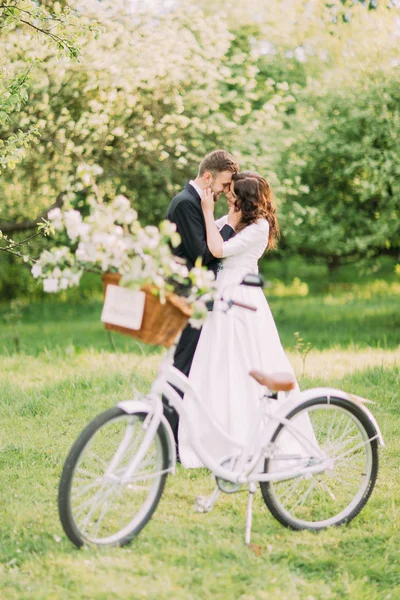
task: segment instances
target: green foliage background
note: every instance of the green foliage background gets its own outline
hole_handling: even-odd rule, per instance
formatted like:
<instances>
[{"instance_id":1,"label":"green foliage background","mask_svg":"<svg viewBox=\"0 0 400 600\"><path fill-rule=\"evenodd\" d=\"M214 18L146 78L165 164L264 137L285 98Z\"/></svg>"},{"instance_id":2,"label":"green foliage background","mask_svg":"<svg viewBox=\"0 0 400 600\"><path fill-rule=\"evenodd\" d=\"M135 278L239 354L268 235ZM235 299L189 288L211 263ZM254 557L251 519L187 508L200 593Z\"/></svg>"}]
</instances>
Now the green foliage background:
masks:
<instances>
[{"instance_id":1,"label":"green foliage background","mask_svg":"<svg viewBox=\"0 0 400 600\"><path fill-rule=\"evenodd\" d=\"M34 219L53 204L70 183L80 163L97 163L104 169L100 183L107 194L123 193L131 199L144 223L158 223L164 216L169 200L188 178L193 177L204 153L221 146L233 152L243 168L257 169L271 181L279 208L282 237L278 258L282 263L294 256L304 256L306 266L315 261L326 265L331 273L341 264L357 263L356 274L367 259L374 269L383 255L390 255L393 267L399 257L400 157L400 124L399 3L304 0L271 0L267 2L228 0L221 4L207 0L164 2L87 1L45 2L35 17L57 25L68 46L43 41L43 35L20 22L18 9L32 10L36 3L15 1L13 12L4 20L6 1L0 7L0 135L3 151L0 185L0 227ZM2 279L0 293L4 297L35 291L32 283L14 258L0 256ZM85 210L84 189L79 208ZM31 247L32 254L38 253L41 245Z\"/></svg>"}]
</instances>

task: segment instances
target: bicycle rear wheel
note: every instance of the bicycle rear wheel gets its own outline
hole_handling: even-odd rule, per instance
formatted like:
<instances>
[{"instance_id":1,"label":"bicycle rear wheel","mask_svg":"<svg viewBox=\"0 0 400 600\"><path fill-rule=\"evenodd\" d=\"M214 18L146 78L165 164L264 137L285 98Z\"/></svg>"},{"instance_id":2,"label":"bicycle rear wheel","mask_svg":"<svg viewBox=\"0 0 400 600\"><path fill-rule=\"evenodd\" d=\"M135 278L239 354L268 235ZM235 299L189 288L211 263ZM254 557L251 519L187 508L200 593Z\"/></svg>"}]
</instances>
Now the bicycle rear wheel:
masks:
<instances>
[{"instance_id":1,"label":"bicycle rear wheel","mask_svg":"<svg viewBox=\"0 0 400 600\"><path fill-rule=\"evenodd\" d=\"M305 474L286 480L260 483L263 499L274 517L284 526L297 530L307 529L316 530L349 522L362 510L369 498L375 485L378 469L378 443L375 429L363 411L356 405L343 399L324 397L310 400L295 408L287 419L301 430L308 427L318 446L332 461L332 468L316 474ZM265 462L265 472L276 472L286 466L304 468L318 463L318 459L301 447L288 426L280 424L272 437L273 453ZM297 452L292 450L297 447Z\"/></svg>"},{"instance_id":2,"label":"bicycle rear wheel","mask_svg":"<svg viewBox=\"0 0 400 600\"><path fill-rule=\"evenodd\" d=\"M118 407L113 407L96 417L83 431L74 443L66 460L60 481L58 498L59 516L65 532L71 541L78 547L87 544L102 546L126 545L137 535L150 519L157 506L165 485L169 460L168 443L164 427L160 425L146 454L137 468L128 481L124 481L124 475L142 442L146 432L143 426L147 413L128 414ZM116 455L119 450L117 463L110 469L111 462Z\"/></svg>"}]
</instances>

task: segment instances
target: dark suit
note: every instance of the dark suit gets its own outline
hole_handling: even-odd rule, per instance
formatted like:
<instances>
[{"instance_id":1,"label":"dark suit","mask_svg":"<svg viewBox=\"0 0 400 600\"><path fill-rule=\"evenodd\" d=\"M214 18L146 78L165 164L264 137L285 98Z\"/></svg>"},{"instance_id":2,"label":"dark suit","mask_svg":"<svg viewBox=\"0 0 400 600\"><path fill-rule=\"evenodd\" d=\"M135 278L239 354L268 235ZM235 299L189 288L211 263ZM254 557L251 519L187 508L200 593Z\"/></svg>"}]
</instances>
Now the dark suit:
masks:
<instances>
[{"instance_id":1,"label":"dark suit","mask_svg":"<svg viewBox=\"0 0 400 600\"><path fill-rule=\"evenodd\" d=\"M177 230L181 237L181 244L174 251L175 255L184 259L189 269L193 268L197 258L201 257L203 265L216 274L220 262L211 253L207 247L205 222L201 205L201 199L194 187L187 183L182 191L175 196L171 202L167 211L166 218L177 225ZM188 325L184 330L182 334L174 356L174 366L188 377L201 331ZM176 442L179 418L176 412L164 402L164 412L173 430ZM234 229L226 224L220 231L222 238L226 241L235 234Z\"/></svg>"}]
</instances>

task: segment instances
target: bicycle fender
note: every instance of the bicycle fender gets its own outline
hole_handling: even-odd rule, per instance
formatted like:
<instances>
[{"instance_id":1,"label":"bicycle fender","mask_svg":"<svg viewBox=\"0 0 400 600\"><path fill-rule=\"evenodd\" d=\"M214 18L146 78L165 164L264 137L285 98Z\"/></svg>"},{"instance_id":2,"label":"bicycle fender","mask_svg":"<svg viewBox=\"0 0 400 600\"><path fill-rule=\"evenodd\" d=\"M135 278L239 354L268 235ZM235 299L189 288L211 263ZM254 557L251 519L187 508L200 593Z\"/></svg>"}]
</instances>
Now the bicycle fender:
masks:
<instances>
[{"instance_id":1,"label":"bicycle fender","mask_svg":"<svg viewBox=\"0 0 400 600\"><path fill-rule=\"evenodd\" d=\"M330 397L342 399L356 405L361 409L368 419L375 431L375 434L381 446L385 446L382 434L375 418L370 411L365 405L365 402L372 402L358 396L345 392L345 391L332 388L313 388L301 392L293 393L288 397L274 413L276 416L285 417L296 407L300 404L312 399L324 397L330 398Z\"/></svg>"},{"instance_id":2,"label":"bicycle fender","mask_svg":"<svg viewBox=\"0 0 400 600\"><path fill-rule=\"evenodd\" d=\"M127 414L142 413L152 413L152 406L141 400L126 400L118 403L117 406ZM163 414L161 417L161 423L166 430L169 454L169 467L175 469L176 463L176 447L173 433L169 423Z\"/></svg>"}]
</instances>

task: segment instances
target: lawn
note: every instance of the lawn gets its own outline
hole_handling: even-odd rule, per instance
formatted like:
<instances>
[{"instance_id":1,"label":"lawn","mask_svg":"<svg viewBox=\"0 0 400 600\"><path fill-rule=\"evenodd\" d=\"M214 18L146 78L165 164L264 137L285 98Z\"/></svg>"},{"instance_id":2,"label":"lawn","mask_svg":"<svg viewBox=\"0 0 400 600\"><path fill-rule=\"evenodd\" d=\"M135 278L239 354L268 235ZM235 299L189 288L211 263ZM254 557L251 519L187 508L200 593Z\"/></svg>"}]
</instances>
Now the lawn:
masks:
<instances>
[{"instance_id":1,"label":"lawn","mask_svg":"<svg viewBox=\"0 0 400 600\"><path fill-rule=\"evenodd\" d=\"M118 549L74 549L59 525L56 503L58 481L65 456L76 435L95 414L132 395L132 385L145 392L161 358L157 349L139 347L133 340L115 335L110 341L99 322L100 303L45 303L27 306L14 330L4 325L0 333L0 407L2 419L0 434L0 468L2 484L0 492L0 600L29 599L171 599L311 600L337 598L360 600L400 599L399 520L400 477L397 459L400 453L400 331L398 295L379 295L369 298L343 294L315 297L270 299L281 336L303 386L331 385L376 400L373 411L381 427L386 444L380 453L380 469L376 488L364 511L348 526L315 534L308 532L291 533L275 521L263 504L259 492L256 498L251 550L244 545L245 493L222 497L211 514L197 514L193 508L195 495L210 492L213 484L206 470L186 471L179 467L176 476L168 478L166 490L152 521L129 547ZM295 346L294 331L298 331L312 347L304 362ZM15 336L20 344L20 353L15 353Z\"/></svg>"}]
</instances>

